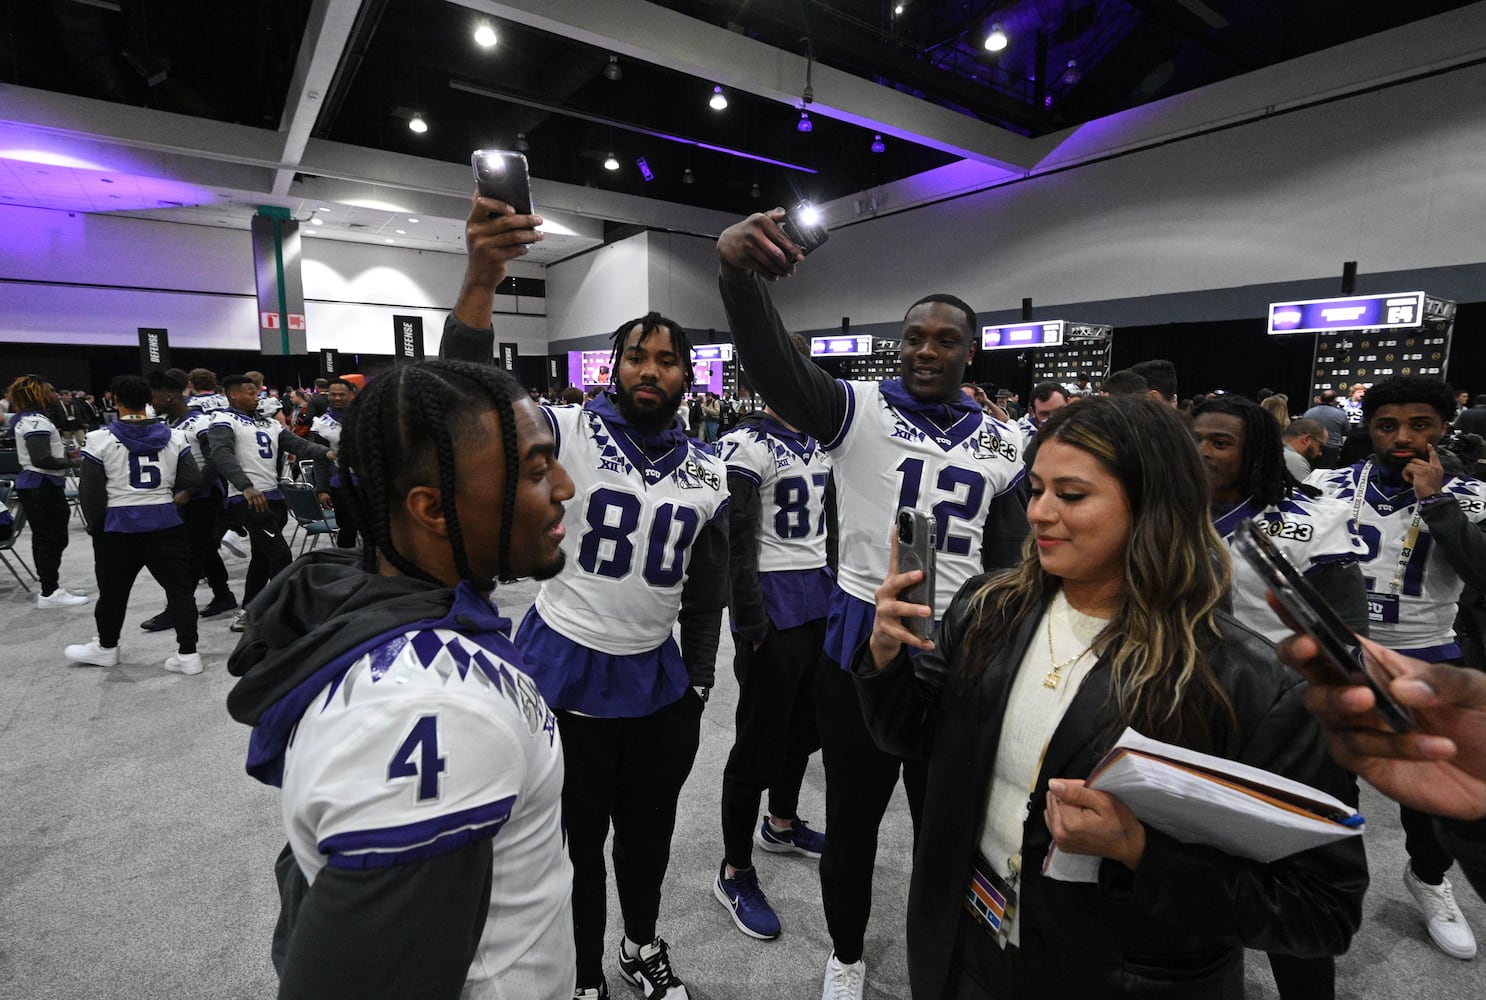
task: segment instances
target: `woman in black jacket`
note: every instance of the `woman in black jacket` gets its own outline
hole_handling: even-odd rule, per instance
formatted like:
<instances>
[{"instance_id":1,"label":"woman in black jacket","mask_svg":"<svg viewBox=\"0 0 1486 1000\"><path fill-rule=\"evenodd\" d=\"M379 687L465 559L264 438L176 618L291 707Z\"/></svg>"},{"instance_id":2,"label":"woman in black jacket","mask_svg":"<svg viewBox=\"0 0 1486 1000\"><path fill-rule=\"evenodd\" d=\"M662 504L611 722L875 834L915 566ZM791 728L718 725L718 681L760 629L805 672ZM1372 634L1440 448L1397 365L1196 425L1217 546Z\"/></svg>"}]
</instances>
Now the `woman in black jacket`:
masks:
<instances>
[{"instance_id":1,"label":"woman in black jacket","mask_svg":"<svg viewBox=\"0 0 1486 1000\"><path fill-rule=\"evenodd\" d=\"M1350 838L1266 865L1180 842L1140 823L1121 802L1081 783L1127 725L1147 735L1278 772L1355 803L1356 783L1327 758L1319 729L1301 705L1301 679L1278 663L1271 645L1219 611L1230 577L1225 549L1211 528L1203 470L1187 429L1172 411L1144 398L1109 397L1066 408L1049 420L1030 450L1031 535L1023 562L1013 572L968 581L944 617L935 644L916 640L900 620L931 611L896 599L917 574L892 575L878 592L875 631L858 652L854 670L868 726L884 751L929 760L926 798L911 884L907 924L910 977L915 1000L1055 997L1234 998L1243 996L1243 947L1308 956L1344 953L1360 921L1367 871L1361 838ZM1016 904L999 934L964 905L972 878L1013 890ZM1040 874L1052 844L1064 852L1092 856L1091 882L1056 881Z\"/></svg>"}]
</instances>

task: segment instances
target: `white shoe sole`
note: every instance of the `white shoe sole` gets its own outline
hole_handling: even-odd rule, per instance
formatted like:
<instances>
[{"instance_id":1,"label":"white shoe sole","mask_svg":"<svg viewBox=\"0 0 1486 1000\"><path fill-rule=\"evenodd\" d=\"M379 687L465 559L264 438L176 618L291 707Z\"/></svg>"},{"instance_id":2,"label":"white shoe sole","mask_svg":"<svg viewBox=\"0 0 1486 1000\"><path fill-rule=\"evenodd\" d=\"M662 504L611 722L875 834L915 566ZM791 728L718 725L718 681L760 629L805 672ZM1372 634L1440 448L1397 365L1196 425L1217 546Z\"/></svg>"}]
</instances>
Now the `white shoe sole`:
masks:
<instances>
[{"instance_id":1,"label":"white shoe sole","mask_svg":"<svg viewBox=\"0 0 1486 1000\"><path fill-rule=\"evenodd\" d=\"M761 830L755 829L754 843L767 852L777 854L792 854L811 859L819 859L822 854L801 848L794 844L783 844L769 841L765 839Z\"/></svg>"},{"instance_id":2,"label":"white shoe sole","mask_svg":"<svg viewBox=\"0 0 1486 1000\"><path fill-rule=\"evenodd\" d=\"M168 660L164 665L164 669L168 671L184 675L192 676L201 674L204 670L204 666L199 663L194 664L189 667Z\"/></svg>"},{"instance_id":3,"label":"white shoe sole","mask_svg":"<svg viewBox=\"0 0 1486 1000\"><path fill-rule=\"evenodd\" d=\"M715 879L713 889L714 896L718 901L728 912L738 929L746 935L758 940L776 940L782 933L770 936L759 933L747 927L740 918L732 902L721 885L719 880Z\"/></svg>"}]
</instances>

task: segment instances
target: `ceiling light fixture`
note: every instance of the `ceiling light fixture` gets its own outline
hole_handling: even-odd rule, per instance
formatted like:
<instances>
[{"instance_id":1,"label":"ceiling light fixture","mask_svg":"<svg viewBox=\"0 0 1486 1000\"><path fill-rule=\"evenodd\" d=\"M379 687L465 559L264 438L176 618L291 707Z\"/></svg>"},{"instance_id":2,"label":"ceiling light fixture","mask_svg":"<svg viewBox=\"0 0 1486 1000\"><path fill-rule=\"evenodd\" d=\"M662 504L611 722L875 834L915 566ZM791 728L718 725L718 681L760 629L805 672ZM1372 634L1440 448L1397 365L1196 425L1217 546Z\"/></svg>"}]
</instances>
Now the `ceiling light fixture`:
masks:
<instances>
[{"instance_id":1,"label":"ceiling light fixture","mask_svg":"<svg viewBox=\"0 0 1486 1000\"><path fill-rule=\"evenodd\" d=\"M681 179L683 184L689 185L695 183L695 177L692 170L688 166L684 171Z\"/></svg>"},{"instance_id":2,"label":"ceiling light fixture","mask_svg":"<svg viewBox=\"0 0 1486 1000\"><path fill-rule=\"evenodd\" d=\"M715 85L712 96L709 101L709 105L713 110L718 111L725 110L728 106L728 101L720 85Z\"/></svg>"},{"instance_id":3,"label":"ceiling light fixture","mask_svg":"<svg viewBox=\"0 0 1486 1000\"><path fill-rule=\"evenodd\" d=\"M391 238L385 238L384 243L389 244L393 244L396 242Z\"/></svg>"},{"instance_id":4,"label":"ceiling light fixture","mask_svg":"<svg viewBox=\"0 0 1486 1000\"><path fill-rule=\"evenodd\" d=\"M474 39L477 44L484 48L491 48L497 45L498 41L498 37L492 26L487 22L482 22L477 28L474 33Z\"/></svg>"},{"instance_id":5,"label":"ceiling light fixture","mask_svg":"<svg viewBox=\"0 0 1486 1000\"><path fill-rule=\"evenodd\" d=\"M870 147L871 152L875 154L881 154L885 152L885 144L880 134L874 134L874 138Z\"/></svg>"},{"instance_id":6,"label":"ceiling light fixture","mask_svg":"<svg viewBox=\"0 0 1486 1000\"><path fill-rule=\"evenodd\" d=\"M900 16L904 13L905 5L899 2L894 8L894 16Z\"/></svg>"},{"instance_id":7,"label":"ceiling light fixture","mask_svg":"<svg viewBox=\"0 0 1486 1000\"><path fill-rule=\"evenodd\" d=\"M317 209L318 212L328 212L332 209L328 206L319 206Z\"/></svg>"},{"instance_id":8,"label":"ceiling light fixture","mask_svg":"<svg viewBox=\"0 0 1486 1000\"><path fill-rule=\"evenodd\" d=\"M518 151L524 153L530 150L530 144L525 133L518 133L513 147Z\"/></svg>"},{"instance_id":9,"label":"ceiling light fixture","mask_svg":"<svg viewBox=\"0 0 1486 1000\"><path fill-rule=\"evenodd\" d=\"M419 223L421 220L418 218L413 217L409 217L407 221L410 223L415 224Z\"/></svg>"},{"instance_id":10,"label":"ceiling light fixture","mask_svg":"<svg viewBox=\"0 0 1486 1000\"><path fill-rule=\"evenodd\" d=\"M608 63L603 70L603 74L606 79L612 82L617 82L623 79L623 75L622 70L619 64L617 55L611 54Z\"/></svg>"},{"instance_id":11,"label":"ceiling light fixture","mask_svg":"<svg viewBox=\"0 0 1486 1000\"><path fill-rule=\"evenodd\" d=\"M402 229L396 229L395 232L398 235L406 235L406 231Z\"/></svg>"},{"instance_id":12,"label":"ceiling light fixture","mask_svg":"<svg viewBox=\"0 0 1486 1000\"><path fill-rule=\"evenodd\" d=\"M994 52L1000 52L1007 48L1008 42L1008 37L999 23L993 23L990 32L985 39L984 46L987 51Z\"/></svg>"},{"instance_id":13,"label":"ceiling light fixture","mask_svg":"<svg viewBox=\"0 0 1486 1000\"><path fill-rule=\"evenodd\" d=\"M619 162L613 153L614 152L610 152L603 165L606 170L611 171L617 171L620 167Z\"/></svg>"},{"instance_id":14,"label":"ceiling light fixture","mask_svg":"<svg viewBox=\"0 0 1486 1000\"><path fill-rule=\"evenodd\" d=\"M761 188L756 180L752 185L749 193L751 198L756 199L761 198Z\"/></svg>"},{"instance_id":15,"label":"ceiling light fixture","mask_svg":"<svg viewBox=\"0 0 1486 1000\"><path fill-rule=\"evenodd\" d=\"M1082 75L1077 63L1077 59L1069 59L1067 63L1067 68L1060 81L1065 85L1069 87L1076 86L1082 79Z\"/></svg>"},{"instance_id":16,"label":"ceiling light fixture","mask_svg":"<svg viewBox=\"0 0 1486 1000\"><path fill-rule=\"evenodd\" d=\"M324 221L320 218L316 217L312 217L310 221L312 225L316 226L320 226L324 224Z\"/></svg>"},{"instance_id":17,"label":"ceiling light fixture","mask_svg":"<svg viewBox=\"0 0 1486 1000\"><path fill-rule=\"evenodd\" d=\"M800 112L800 118L796 126L797 131L803 133L810 133L813 129L813 124L807 112L802 108Z\"/></svg>"},{"instance_id":18,"label":"ceiling light fixture","mask_svg":"<svg viewBox=\"0 0 1486 1000\"><path fill-rule=\"evenodd\" d=\"M428 132L428 125L420 114L415 113L409 122L408 126L411 131L418 134L422 134Z\"/></svg>"}]
</instances>

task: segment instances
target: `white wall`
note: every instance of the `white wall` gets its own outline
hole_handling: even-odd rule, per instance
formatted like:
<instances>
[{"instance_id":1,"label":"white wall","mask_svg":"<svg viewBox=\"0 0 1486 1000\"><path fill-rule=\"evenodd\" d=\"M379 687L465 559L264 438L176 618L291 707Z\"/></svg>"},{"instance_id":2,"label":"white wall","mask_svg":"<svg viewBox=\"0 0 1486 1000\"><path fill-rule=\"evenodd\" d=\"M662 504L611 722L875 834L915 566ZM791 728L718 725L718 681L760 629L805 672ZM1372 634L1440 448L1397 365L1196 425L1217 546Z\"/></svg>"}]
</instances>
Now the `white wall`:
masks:
<instances>
[{"instance_id":1,"label":"white wall","mask_svg":"<svg viewBox=\"0 0 1486 1000\"><path fill-rule=\"evenodd\" d=\"M649 243L657 234L641 233L547 268L547 330L549 343L610 334L624 320L640 316L649 310Z\"/></svg>"},{"instance_id":2,"label":"white wall","mask_svg":"<svg viewBox=\"0 0 1486 1000\"><path fill-rule=\"evenodd\" d=\"M668 316L693 332L693 343L705 342L705 330L712 328L724 334L728 326L718 292L717 280L718 268L715 239L657 232L649 234L649 308ZM696 337L698 331L702 331L702 340Z\"/></svg>"},{"instance_id":3,"label":"white wall","mask_svg":"<svg viewBox=\"0 0 1486 1000\"><path fill-rule=\"evenodd\" d=\"M857 324L894 321L919 293L953 291L982 311L1014 309L1028 295L1042 305L1137 297L1339 275L1343 261L1358 260L1364 290L1366 274L1486 262L1486 102L1486 67L1476 67L1201 136L836 230L829 244L801 267L799 277L772 288L787 322L800 329L835 327L844 315Z\"/></svg>"},{"instance_id":4,"label":"white wall","mask_svg":"<svg viewBox=\"0 0 1486 1000\"><path fill-rule=\"evenodd\" d=\"M167 328L173 347L257 349L258 343L251 238L247 231L58 211L0 207L0 280L0 337L0 341L133 346L140 326ZM336 348L345 353L393 353L392 315L422 315L427 352L435 354L464 269L463 255L326 240L303 240L303 269L309 349ZM501 317L501 339L517 341L521 353L545 354L547 334L543 300L497 296L497 309L523 313ZM518 261L509 270L519 277L543 277L543 267Z\"/></svg>"}]
</instances>

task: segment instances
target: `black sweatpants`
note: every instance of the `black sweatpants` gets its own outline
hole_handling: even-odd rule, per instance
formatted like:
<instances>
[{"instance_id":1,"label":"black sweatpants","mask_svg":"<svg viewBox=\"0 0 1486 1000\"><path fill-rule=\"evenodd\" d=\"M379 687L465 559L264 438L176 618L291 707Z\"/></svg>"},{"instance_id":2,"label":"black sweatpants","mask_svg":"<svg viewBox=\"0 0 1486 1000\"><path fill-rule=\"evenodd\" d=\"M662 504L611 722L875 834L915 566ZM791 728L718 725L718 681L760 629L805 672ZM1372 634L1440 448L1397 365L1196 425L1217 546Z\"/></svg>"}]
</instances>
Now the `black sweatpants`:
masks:
<instances>
[{"instance_id":1,"label":"black sweatpants","mask_svg":"<svg viewBox=\"0 0 1486 1000\"><path fill-rule=\"evenodd\" d=\"M655 939L662 884L667 869L679 795L692 766L698 747L703 700L689 689L681 699L649 715L637 718L604 719L557 711L564 751L563 809L573 870L573 911L578 989L598 986L603 980L602 964L607 912L607 872L602 850L612 821L614 874L627 938L639 945Z\"/></svg>"},{"instance_id":2,"label":"black sweatpants","mask_svg":"<svg viewBox=\"0 0 1486 1000\"><path fill-rule=\"evenodd\" d=\"M180 653L196 653L198 630L193 595L195 584L190 575L190 543L184 525L156 531L144 532L95 531L93 543L98 594L95 610L99 644L106 648L117 646L133 584L141 569L146 569L165 591Z\"/></svg>"},{"instance_id":3,"label":"black sweatpants","mask_svg":"<svg viewBox=\"0 0 1486 1000\"><path fill-rule=\"evenodd\" d=\"M70 512L64 487L44 479L37 487L16 490L31 534L32 555L42 594L48 595L58 589L60 562L68 543Z\"/></svg>"},{"instance_id":4,"label":"black sweatpants","mask_svg":"<svg viewBox=\"0 0 1486 1000\"><path fill-rule=\"evenodd\" d=\"M358 525L355 518L355 513L348 489L341 487L331 487L329 490L338 528L336 539L337 546L341 548L356 548L358 534Z\"/></svg>"},{"instance_id":5,"label":"black sweatpants","mask_svg":"<svg viewBox=\"0 0 1486 1000\"><path fill-rule=\"evenodd\" d=\"M205 497L193 498L182 511L189 542L190 571L193 591L197 581L205 578L215 596L231 596L227 571L218 549L225 527L223 523L220 495L215 492Z\"/></svg>"},{"instance_id":6,"label":"black sweatpants","mask_svg":"<svg viewBox=\"0 0 1486 1000\"><path fill-rule=\"evenodd\" d=\"M752 867L753 829L758 822L760 800L765 788L769 793L768 813L780 819L796 819L799 791L809 757L820 745L814 701L814 684L825 636L825 618L791 629L771 631L757 652L753 650L751 641L735 633L734 673L739 685L735 740L722 776L721 817L726 862L739 869Z\"/></svg>"},{"instance_id":7,"label":"black sweatpants","mask_svg":"<svg viewBox=\"0 0 1486 1000\"><path fill-rule=\"evenodd\" d=\"M843 964L860 960L871 907L872 885L879 827L892 795L901 768L916 840L921 820L926 772L925 762L903 760L879 749L866 728L852 678L834 659L823 657L819 666L815 691L822 756L826 779L826 846L820 862L822 901L835 953Z\"/></svg>"},{"instance_id":8,"label":"black sweatpants","mask_svg":"<svg viewBox=\"0 0 1486 1000\"><path fill-rule=\"evenodd\" d=\"M1439 839L1433 818L1426 814L1400 805L1400 819L1405 835L1405 849L1411 867L1416 877L1427 884L1439 885L1454 862L1454 858ZM1444 662L1462 669L1470 669L1462 659L1452 659Z\"/></svg>"},{"instance_id":9,"label":"black sweatpants","mask_svg":"<svg viewBox=\"0 0 1486 1000\"><path fill-rule=\"evenodd\" d=\"M287 503L282 500L268 500L268 510L260 512L253 511L245 501L232 502L228 508L232 523L247 531L250 544L250 559L245 582L243 604L247 604L267 585L268 581L292 562L292 553L282 531L288 522Z\"/></svg>"}]
</instances>

